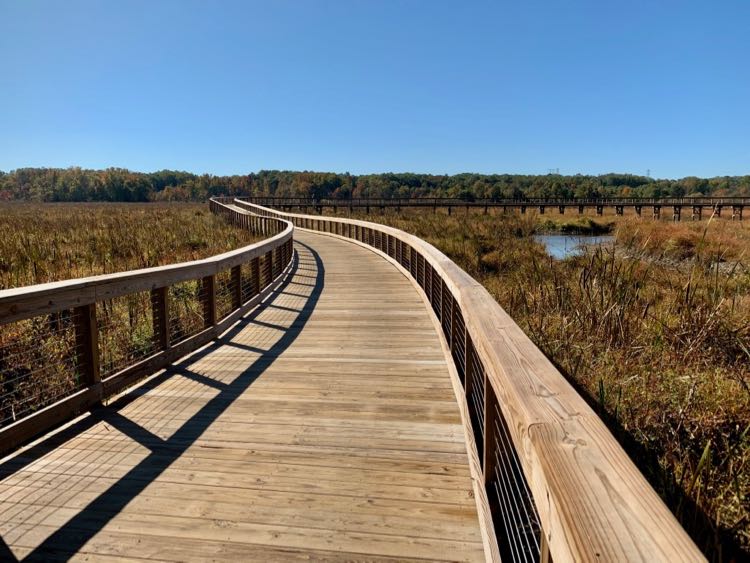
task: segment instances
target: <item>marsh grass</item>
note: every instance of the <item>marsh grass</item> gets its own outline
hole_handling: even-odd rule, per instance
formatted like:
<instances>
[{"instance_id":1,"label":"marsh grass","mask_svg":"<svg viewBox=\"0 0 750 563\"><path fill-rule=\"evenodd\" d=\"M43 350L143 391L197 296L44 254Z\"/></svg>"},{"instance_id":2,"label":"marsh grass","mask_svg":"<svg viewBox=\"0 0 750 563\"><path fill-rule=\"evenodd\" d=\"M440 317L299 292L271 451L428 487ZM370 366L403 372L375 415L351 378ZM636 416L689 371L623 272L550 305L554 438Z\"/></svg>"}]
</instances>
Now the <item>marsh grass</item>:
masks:
<instances>
[{"instance_id":1,"label":"marsh grass","mask_svg":"<svg viewBox=\"0 0 750 563\"><path fill-rule=\"evenodd\" d=\"M750 546L750 278L746 267L747 227L726 221L672 224L640 218L616 222L614 248L590 248L583 255L560 261L551 258L530 235L539 230L539 215L452 215L413 212L391 213L358 216L412 232L435 245L481 282L591 404L596 409L674 513L713 561L746 557ZM664 255L673 260L665 264L660 260Z\"/></svg>"}]
</instances>

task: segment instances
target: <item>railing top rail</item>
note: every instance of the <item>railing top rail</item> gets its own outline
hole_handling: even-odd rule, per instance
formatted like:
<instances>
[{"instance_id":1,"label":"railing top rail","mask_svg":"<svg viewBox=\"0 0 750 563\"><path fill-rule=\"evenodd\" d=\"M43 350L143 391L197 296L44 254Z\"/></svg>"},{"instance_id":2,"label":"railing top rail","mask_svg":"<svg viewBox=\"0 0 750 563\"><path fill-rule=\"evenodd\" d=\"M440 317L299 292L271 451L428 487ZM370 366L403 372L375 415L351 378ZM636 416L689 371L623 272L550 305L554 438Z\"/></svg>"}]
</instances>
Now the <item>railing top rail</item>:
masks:
<instances>
[{"instance_id":1,"label":"railing top rail","mask_svg":"<svg viewBox=\"0 0 750 563\"><path fill-rule=\"evenodd\" d=\"M261 255L290 239L293 235L294 228L291 222L279 218L257 217L280 231L268 238L241 248L203 259L149 268L140 269L0 290L0 325L38 315L89 304L105 299L109 299L135 292L148 290L215 274L221 270L241 264ZM223 203L214 201L218 206Z\"/></svg>"},{"instance_id":2,"label":"railing top rail","mask_svg":"<svg viewBox=\"0 0 750 563\"><path fill-rule=\"evenodd\" d=\"M674 561L703 560L703 556L663 502L593 410L480 283L476 281L433 245L403 231L375 223L345 218L286 213L238 200L238 205L291 220L299 219L355 225L379 231L402 241L421 254L440 276L462 311L466 327L493 391L504 410L514 447L518 454L531 491L552 556L556 562L618 560Z\"/></svg>"}]
</instances>

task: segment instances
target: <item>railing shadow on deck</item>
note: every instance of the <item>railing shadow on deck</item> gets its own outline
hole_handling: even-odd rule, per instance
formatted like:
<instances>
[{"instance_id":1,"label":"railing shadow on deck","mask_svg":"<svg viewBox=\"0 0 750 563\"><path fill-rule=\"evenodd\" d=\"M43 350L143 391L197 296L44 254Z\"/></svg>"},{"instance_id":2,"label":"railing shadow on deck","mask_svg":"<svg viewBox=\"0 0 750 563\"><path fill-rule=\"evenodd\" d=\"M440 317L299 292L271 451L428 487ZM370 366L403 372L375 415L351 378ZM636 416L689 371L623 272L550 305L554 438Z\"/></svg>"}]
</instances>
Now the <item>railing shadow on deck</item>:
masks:
<instances>
[{"instance_id":1,"label":"railing shadow on deck","mask_svg":"<svg viewBox=\"0 0 750 563\"><path fill-rule=\"evenodd\" d=\"M47 560L49 556L61 557L65 554L75 554L132 500L154 481L195 442L228 407L250 387L253 383L300 334L314 309L324 286L325 272L320 256L310 247L295 240L297 247L293 267L287 277L262 304L250 312L216 341L133 390L129 391L107 406L97 409L90 415L0 465L0 482L100 422L107 423L150 451L144 458L27 555L23 561ZM280 296L289 294L306 299L297 316L276 342L268 350L256 349L261 355L230 383L215 381L211 388L220 391L166 439L162 439L120 413L121 409L149 390L154 389L175 375L189 376L190 366L223 346L232 345L231 340L250 324ZM303 295L286 291L298 271L309 271L309 268L301 268L302 258L312 257L315 283L310 285L310 295ZM0 537L0 560L16 560L5 542Z\"/></svg>"}]
</instances>

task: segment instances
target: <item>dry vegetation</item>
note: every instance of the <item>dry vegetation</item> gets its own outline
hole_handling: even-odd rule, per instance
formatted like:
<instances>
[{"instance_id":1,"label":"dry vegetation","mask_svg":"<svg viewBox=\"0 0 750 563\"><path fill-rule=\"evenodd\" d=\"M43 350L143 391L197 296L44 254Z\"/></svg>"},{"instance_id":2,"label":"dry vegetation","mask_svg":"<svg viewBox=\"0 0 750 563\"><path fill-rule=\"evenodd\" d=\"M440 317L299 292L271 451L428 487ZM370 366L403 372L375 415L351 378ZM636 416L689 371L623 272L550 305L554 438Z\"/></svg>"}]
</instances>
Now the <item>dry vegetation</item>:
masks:
<instances>
[{"instance_id":1,"label":"dry vegetation","mask_svg":"<svg viewBox=\"0 0 750 563\"><path fill-rule=\"evenodd\" d=\"M490 292L595 407L699 545L716 560L731 560L740 545L746 556L750 543L750 280L748 271L750 222L739 224L725 220L675 223L632 218L604 218L615 230L617 244L612 248L589 249L583 256L554 261L531 236L549 216L520 215L496 216L394 212L361 218L388 224L416 234L441 249L487 287ZM570 222L591 223L591 218L564 218Z\"/></svg>"}]
</instances>

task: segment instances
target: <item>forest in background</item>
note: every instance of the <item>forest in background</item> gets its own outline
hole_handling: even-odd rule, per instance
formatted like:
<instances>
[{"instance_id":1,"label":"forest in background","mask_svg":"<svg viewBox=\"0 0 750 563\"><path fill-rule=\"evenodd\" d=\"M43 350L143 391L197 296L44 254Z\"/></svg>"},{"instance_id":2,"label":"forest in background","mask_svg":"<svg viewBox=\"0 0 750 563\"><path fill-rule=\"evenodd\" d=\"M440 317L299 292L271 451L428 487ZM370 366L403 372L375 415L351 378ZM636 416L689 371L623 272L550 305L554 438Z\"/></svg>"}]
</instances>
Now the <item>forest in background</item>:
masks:
<instances>
[{"instance_id":1,"label":"forest in background","mask_svg":"<svg viewBox=\"0 0 750 563\"><path fill-rule=\"evenodd\" d=\"M707 178L657 179L629 174L581 175L558 175L472 174L440 175L405 173L354 175L347 173L303 172L265 170L245 175L221 176L166 170L149 173L135 172L119 168L92 170L72 168L21 168L8 172L0 171L0 201L15 200L53 202L115 201L120 202L171 201L202 201L213 195L279 196L346 199L354 197L390 198L433 197L453 197L467 200L489 198L493 199L535 197L563 198L725 196L750 196L750 175Z\"/></svg>"}]
</instances>

